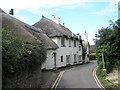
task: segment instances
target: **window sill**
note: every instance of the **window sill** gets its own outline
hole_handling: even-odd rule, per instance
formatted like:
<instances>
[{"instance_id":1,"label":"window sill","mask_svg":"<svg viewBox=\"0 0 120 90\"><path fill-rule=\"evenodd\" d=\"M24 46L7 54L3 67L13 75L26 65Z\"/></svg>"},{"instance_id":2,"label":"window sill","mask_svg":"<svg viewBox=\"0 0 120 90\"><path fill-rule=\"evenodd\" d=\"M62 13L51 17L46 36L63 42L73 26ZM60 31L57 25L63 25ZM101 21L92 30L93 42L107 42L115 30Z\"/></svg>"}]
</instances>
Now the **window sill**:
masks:
<instances>
[{"instance_id":1,"label":"window sill","mask_svg":"<svg viewBox=\"0 0 120 90\"><path fill-rule=\"evenodd\" d=\"M63 47L67 47L64 45L60 46Z\"/></svg>"},{"instance_id":2,"label":"window sill","mask_svg":"<svg viewBox=\"0 0 120 90\"><path fill-rule=\"evenodd\" d=\"M76 61L73 63L78 63Z\"/></svg>"}]
</instances>

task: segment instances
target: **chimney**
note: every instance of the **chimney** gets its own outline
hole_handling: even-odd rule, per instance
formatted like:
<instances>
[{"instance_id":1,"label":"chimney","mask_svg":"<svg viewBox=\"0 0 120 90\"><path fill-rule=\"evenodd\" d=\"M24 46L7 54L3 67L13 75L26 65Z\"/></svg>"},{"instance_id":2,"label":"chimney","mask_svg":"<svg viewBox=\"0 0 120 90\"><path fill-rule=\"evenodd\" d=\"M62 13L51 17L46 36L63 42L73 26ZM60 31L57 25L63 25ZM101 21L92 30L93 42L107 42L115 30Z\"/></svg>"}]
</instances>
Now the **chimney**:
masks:
<instances>
[{"instance_id":1,"label":"chimney","mask_svg":"<svg viewBox=\"0 0 120 90\"><path fill-rule=\"evenodd\" d=\"M73 32L72 34L72 38L74 36Z\"/></svg>"},{"instance_id":2,"label":"chimney","mask_svg":"<svg viewBox=\"0 0 120 90\"><path fill-rule=\"evenodd\" d=\"M65 23L63 23L63 26L65 26Z\"/></svg>"},{"instance_id":3,"label":"chimney","mask_svg":"<svg viewBox=\"0 0 120 90\"><path fill-rule=\"evenodd\" d=\"M42 17L43 18L44 18L43 14Z\"/></svg>"},{"instance_id":4,"label":"chimney","mask_svg":"<svg viewBox=\"0 0 120 90\"><path fill-rule=\"evenodd\" d=\"M87 41L88 41L88 34L85 30L84 36L84 40Z\"/></svg>"},{"instance_id":5,"label":"chimney","mask_svg":"<svg viewBox=\"0 0 120 90\"><path fill-rule=\"evenodd\" d=\"M51 19L53 19L51 20L58 24L60 24L60 18L58 18L53 15L52 15Z\"/></svg>"},{"instance_id":6,"label":"chimney","mask_svg":"<svg viewBox=\"0 0 120 90\"><path fill-rule=\"evenodd\" d=\"M78 32L77 36L79 40L80 37L80 34Z\"/></svg>"},{"instance_id":7,"label":"chimney","mask_svg":"<svg viewBox=\"0 0 120 90\"><path fill-rule=\"evenodd\" d=\"M14 10L12 9L10 9L9 13L10 15L14 15Z\"/></svg>"}]
</instances>

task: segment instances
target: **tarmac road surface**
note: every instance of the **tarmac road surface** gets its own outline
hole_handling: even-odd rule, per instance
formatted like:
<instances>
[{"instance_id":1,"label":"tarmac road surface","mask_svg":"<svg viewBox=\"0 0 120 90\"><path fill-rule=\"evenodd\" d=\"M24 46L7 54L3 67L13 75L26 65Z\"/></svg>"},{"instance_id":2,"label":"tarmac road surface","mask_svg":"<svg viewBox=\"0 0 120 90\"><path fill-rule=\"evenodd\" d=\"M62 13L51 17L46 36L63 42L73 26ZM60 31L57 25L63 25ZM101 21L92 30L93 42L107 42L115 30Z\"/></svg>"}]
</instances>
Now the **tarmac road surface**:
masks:
<instances>
[{"instance_id":1,"label":"tarmac road surface","mask_svg":"<svg viewBox=\"0 0 120 90\"><path fill-rule=\"evenodd\" d=\"M66 71L65 72L62 77L57 87L58 88L99 88L94 79L93 74L93 70L97 65L97 63L95 62L92 62L78 66Z\"/></svg>"}]
</instances>

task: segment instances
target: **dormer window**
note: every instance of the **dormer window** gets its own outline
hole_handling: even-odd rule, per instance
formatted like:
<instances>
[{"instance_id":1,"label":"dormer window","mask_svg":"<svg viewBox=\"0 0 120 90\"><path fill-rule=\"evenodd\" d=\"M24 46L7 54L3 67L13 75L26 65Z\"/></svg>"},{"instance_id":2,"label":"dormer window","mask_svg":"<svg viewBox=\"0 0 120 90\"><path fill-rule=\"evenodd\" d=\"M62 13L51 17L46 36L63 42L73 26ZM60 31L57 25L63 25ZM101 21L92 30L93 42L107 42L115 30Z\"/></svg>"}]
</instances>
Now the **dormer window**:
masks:
<instances>
[{"instance_id":1,"label":"dormer window","mask_svg":"<svg viewBox=\"0 0 120 90\"><path fill-rule=\"evenodd\" d=\"M65 38L63 37L61 37L61 47L65 47Z\"/></svg>"}]
</instances>

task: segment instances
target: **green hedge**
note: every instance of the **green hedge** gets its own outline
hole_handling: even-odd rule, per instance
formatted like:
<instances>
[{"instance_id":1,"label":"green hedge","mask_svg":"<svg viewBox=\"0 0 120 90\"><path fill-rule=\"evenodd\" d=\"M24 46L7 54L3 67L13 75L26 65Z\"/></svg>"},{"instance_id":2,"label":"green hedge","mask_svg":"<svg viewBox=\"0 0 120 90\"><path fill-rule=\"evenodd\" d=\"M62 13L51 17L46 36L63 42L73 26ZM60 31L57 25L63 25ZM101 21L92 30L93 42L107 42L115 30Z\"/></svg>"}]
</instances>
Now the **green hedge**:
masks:
<instances>
[{"instance_id":1,"label":"green hedge","mask_svg":"<svg viewBox=\"0 0 120 90\"><path fill-rule=\"evenodd\" d=\"M12 35L12 32L3 29L2 32L2 65L3 73L2 71L3 77L3 87L6 84L7 80L7 78L10 78L16 75L19 75L21 73L28 73L33 71L38 68L40 68L41 64L46 60L46 50L44 46L38 43L32 42L26 42L22 41L18 38L17 37Z\"/></svg>"},{"instance_id":2,"label":"green hedge","mask_svg":"<svg viewBox=\"0 0 120 90\"><path fill-rule=\"evenodd\" d=\"M89 55L89 59L92 60L96 60L96 55Z\"/></svg>"},{"instance_id":3,"label":"green hedge","mask_svg":"<svg viewBox=\"0 0 120 90\"><path fill-rule=\"evenodd\" d=\"M108 73L112 70L112 68L116 67L117 66L117 62L115 58L116 57L115 48L113 46L109 45L109 42L108 44L104 45L106 44L100 45L102 46L97 47L96 52L96 57L98 64L98 66L102 69L103 64L102 61L102 53L101 55L102 51L104 54L105 68L106 68Z\"/></svg>"}]
</instances>

